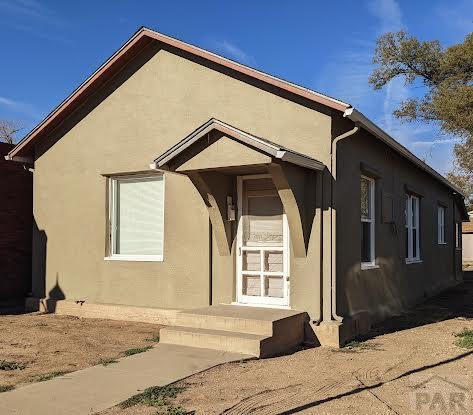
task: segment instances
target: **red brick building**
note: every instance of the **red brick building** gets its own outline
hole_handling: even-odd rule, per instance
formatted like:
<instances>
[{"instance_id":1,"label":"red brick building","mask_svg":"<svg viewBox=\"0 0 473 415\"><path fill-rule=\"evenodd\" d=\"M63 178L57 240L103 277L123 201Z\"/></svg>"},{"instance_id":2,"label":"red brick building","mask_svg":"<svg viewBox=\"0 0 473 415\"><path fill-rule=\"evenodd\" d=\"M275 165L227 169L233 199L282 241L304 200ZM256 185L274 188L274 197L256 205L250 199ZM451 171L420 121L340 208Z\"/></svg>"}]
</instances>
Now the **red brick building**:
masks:
<instances>
[{"instance_id":1,"label":"red brick building","mask_svg":"<svg viewBox=\"0 0 473 415\"><path fill-rule=\"evenodd\" d=\"M5 160L4 156L15 146L5 143L0 143L0 302L24 298L31 289L32 212L32 173L20 163L13 163Z\"/></svg>"}]
</instances>

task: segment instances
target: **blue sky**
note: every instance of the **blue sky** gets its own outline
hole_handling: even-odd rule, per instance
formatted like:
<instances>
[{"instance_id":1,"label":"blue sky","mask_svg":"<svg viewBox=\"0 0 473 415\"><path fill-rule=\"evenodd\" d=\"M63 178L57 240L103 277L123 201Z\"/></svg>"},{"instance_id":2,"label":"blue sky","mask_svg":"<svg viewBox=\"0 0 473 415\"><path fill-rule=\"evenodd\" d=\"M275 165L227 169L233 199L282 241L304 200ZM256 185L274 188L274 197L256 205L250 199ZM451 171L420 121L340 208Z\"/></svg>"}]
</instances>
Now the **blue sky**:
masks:
<instances>
[{"instance_id":1,"label":"blue sky","mask_svg":"<svg viewBox=\"0 0 473 415\"><path fill-rule=\"evenodd\" d=\"M383 32L404 29L423 39L438 39L445 45L461 42L473 28L473 0L393 0L325 1L245 0L225 1L203 0L145 1L113 0L106 1L0 0L0 36L1 42L0 89L0 119L14 120L23 127L22 136L32 128L115 51L141 26L147 26L283 78L348 102L364 113L417 155L444 174L451 167L451 153L455 138L442 136L436 127L419 124L402 124L390 114L401 100L419 93L422 89L406 87L402 81L395 81L382 91L373 91L366 81L373 67L371 61L376 39Z\"/></svg>"}]
</instances>

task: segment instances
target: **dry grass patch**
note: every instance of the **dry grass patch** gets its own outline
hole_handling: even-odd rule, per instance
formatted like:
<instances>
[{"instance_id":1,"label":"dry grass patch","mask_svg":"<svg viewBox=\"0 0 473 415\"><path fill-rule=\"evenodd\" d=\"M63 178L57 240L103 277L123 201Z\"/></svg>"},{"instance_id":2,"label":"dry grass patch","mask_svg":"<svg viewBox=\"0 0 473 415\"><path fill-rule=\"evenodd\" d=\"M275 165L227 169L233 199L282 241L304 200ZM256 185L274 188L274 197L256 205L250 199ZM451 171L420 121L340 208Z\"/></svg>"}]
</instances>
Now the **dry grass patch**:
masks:
<instances>
[{"instance_id":1,"label":"dry grass patch","mask_svg":"<svg viewBox=\"0 0 473 415\"><path fill-rule=\"evenodd\" d=\"M14 389L14 386L12 385L0 385L0 393L9 391Z\"/></svg>"},{"instance_id":2,"label":"dry grass patch","mask_svg":"<svg viewBox=\"0 0 473 415\"><path fill-rule=\"evenodd\" d=\"M124 351L124 355L126 356L130 356L141 353L145 352L151 349L154 346L144 346L146 347L127 349L129 350Z\"/></svg>"},{"instance_id":3,"label":"dry grass patch","mask_svg":"<svg viewBox=\"0 0 473 415\"><path fill-rule=\"evenodd\" d=\"M117 358L124 356L126 350L152 347L147 339L154 338L158 335L160 326L153 324L95 319L83 319L75 317L33 313L32 314L0 316L0 385L6 387L19 385L31 382L42 381L90 366L98 364L110 364L115 362Z\"/></svg>"},{"instance_id":4,"label":"dry grass patch","mask_svg":"<svg viewBox=\"0 0 473 415\"><path fill-rule=\"evenodd\" d=\"M0 360L0 370L8 371L15 370L21 370L25 369L26 365L22 364L23 363L8 361L4 360Z\"/></svg>"},{"instance_id":5,"label":"dry grass patch","mask_svg":"<svg viewBox=\"0 0 473 415\"><path fill-rule=\"evenodd\" d=\"M156 386L148 388L143 392L135 395L126 400L119 405L120 408L125 409L137 406L138 405L157 408L157 415L185 415L190 414L184 408L175 405L173 401L180 393L184 391L185 387L179 387L171 385L161 387Z\"/></svg>"},{"instance_id":6,"label":"dry grass patch","mask_svg":"<svg viewBox=\"0 0 473 415\"><path fill-rule=\"evenodd\" d=\"M455 343L457 346L468 349L473 349L473 330L469 330L465 328L459 333L454 335L457 339Z\"/></svg>"}]
</instances>

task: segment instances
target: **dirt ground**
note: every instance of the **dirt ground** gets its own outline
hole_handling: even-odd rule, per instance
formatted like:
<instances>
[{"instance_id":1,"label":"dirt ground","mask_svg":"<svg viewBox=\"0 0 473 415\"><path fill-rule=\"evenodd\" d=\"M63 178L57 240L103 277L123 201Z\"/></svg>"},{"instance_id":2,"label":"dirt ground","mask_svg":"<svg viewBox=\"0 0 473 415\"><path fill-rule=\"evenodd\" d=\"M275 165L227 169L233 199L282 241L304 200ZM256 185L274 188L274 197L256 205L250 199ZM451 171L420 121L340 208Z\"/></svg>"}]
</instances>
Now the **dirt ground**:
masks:
<instances>
[{"instance_id":1,"label":"dirt ground","mask_svg":"<svg viewBox=\"0 0 473 415\"><path fill-rule=\"evenodd\" d=\"M159 333L159 326L152 324L93 319L87 319L49 314L32 313L20 315L0 315L0 369L2 361L12 362L24 365L24 369L8 370L0 370L0 386L19 385L40 380L61 372L70 372L100 363L102 359L122 357L124 351L133 348L139 348L155 344L150 340Z\"/></svg>"},{"instance_id":2,"label":"dirt ground","mask_svg":"<svg viewBox=\"0 0 473 415\"><path fill-rule=\"evenodd\" d=\"M293 354L275 358L226 364L188 378L176 385L188 387L173 402L174 407L184 407L185 411L168 413L210 415L250 415L331 414L335 415L394 414L472 414L473 368L473 349L463 349L455 345L455 335L465 328L473 330L473 280L455 288L401 316L390 319L372 330L364 341L356 342L343 349L316 348L301 350ZM155 415L157 409L138 405L124 410L116 407L102 413L102 415Z\"/></svg>"}]
</instances>

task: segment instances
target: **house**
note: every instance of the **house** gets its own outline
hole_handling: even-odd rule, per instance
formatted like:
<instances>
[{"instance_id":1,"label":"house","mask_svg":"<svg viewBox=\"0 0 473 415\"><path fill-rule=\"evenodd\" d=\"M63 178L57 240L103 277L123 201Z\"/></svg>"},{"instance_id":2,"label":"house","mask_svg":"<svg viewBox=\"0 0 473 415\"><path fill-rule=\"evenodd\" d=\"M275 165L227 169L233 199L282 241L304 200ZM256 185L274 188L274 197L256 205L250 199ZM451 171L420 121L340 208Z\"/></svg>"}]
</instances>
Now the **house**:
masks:
<instances>
[{"instance_id":1,"label":"house","mask_svg":"<svg viewBox=\"0 0 473 415\"><path fill-rule=\"evenodd\" d=\"M8 162L4 158L15 146L7 143L0 143L0 193L1 197L0 210L0 304L10 305L24 299L31 289L31 257L32 235L32 173L26 169L20 164Z\"/></svg>"},{"instance_id":2,"label":"house","mask_svg":"<svg viewBox=\"0 0 473 415\"><path fill-rule=\"evenodd\" d=\"M9 154L8 159L33 166L34 174L33 298L51 298L65 312L139 319L149 316L152 321L175 324L174 310L200 310L201 324L186 331L189 336L211 324L206 307L213 305L219 316L258 316L262 321L273 316L293 316L292 311L304 312L320 344L337 345L368 329L370 325L462 280L461 251L455 248L455 231L467 217L461 192L349 104L245 66L147 28L142 28L35 128ZM225 307L220 304L236 304L242 307ZM186 324L198 325L189 317ZM248 325L246 333L256 335Z\"/></svg>"},{"instance_id":3,"label":"house","mask_svg":"<svg viewBox=\"0 0 473 415\"><path fill-rule=\"evenodd\" d=\"M473 211L468 212L469 217L469 221L463 223L462 228L462 255L464 267L469 270L473 270Z\"/></svg>"}]
</instances>

